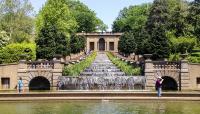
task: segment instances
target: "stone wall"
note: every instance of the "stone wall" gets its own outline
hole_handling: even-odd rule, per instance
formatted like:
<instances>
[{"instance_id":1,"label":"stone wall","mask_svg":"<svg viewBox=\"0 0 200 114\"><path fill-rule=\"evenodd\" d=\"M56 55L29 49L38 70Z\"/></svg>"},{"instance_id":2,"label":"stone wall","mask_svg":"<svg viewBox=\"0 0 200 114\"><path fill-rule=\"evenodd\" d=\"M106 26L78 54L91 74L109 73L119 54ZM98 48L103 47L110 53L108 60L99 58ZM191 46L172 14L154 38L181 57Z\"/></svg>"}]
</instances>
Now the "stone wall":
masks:
<instances>
[{"instance_id":1,"label":"stone wall","mask_svg":"<svg viewBox=\"0 0 200 114\"><path fill-rule=\"evenodd\" d=\"M181 65L180 67L180 63L173 62L167 61L153 61L149 59L148 59L146 60L145 61L145 67L146 85L146 89L156 90L155 89L155 82L158 77L166 77L166 76L171 78L176 81L178 88L178 89L185 90L190 90L192 89L191 82L191 78L189 74L189 67L188 62L187 60L183 60L181 61ZM181 82L181 86L179 86L179 82Z\"/></svg>"},{"instance_id":2,"label":"stone wall","mask_svg":"<svg viewBox=\"0 0 200 114\"><path fill-rule=\"evenodd\" d=\"M15 89L17 84L17 78L18 64L6 64L4 65L0 65L0 89ZM4 86L3 88L2 82L3 84L3 79L5 79L5 78L9 79L9 82L10 84L8 88Z\"/></svg>"},{"instance_id":3,"label":"stone wall","mask_svg":"<svg viewBox=\"0 0 200 114\"><path fill-rule=\"evenodd\" d=\"M191 88L194 90L200 90L200 83L197 83L197 78L200 78L200 64L189 64L189 74L190 78Z\"/></svg>"}]
</instances>

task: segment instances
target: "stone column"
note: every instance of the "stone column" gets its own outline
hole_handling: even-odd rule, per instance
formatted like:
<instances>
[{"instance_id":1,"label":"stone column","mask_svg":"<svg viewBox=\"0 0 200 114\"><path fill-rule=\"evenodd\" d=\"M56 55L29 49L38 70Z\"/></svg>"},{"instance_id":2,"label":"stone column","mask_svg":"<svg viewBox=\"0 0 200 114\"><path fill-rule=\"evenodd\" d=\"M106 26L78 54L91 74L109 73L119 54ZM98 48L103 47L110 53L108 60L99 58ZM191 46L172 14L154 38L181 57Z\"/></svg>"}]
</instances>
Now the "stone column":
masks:
<instances>
[{"instance_id":1,"label":"stone column","mask_svg":"<svg viewBox=\"0 0 200 114\"><path fill-rule=\"evenodd\" d=\"M97 46L97 41L94 41L94 51L98 51Z\"/></svg>"},{"instance_id":2,"label":"stone column","mask_svg":"<svg viewBox=\"0 0 200 114\"><path fill-rule=\"evenodd\" d=\"M189 75L189 66L188 61L184 59L185 60L181 60L181 73L180 71L181 79L181 89L183 90L187 90L191 89L191 86L190 81L191 83Z\"/></svg>"},{"instance_id":3,"label":"stone column","mask_svg":"<svg viewBox=\"0 0 200 114\"><path fill-rule=\"evenodd\" d=\"M148 58L145 60L145 70L146 84L146 89L155 89L155 80L154 69L152 59L151 61L150 57L146 57ZM148 54L143 55L145 56ZM148 55L150 55L149 53Z\"/></svg>"},{"instance_id":4,"label":"stone column","mask_svg":"<svg viewBox=\"0 0 200 114\"><path fill-rule=\"evenodd\" d=\"M51 86L53 90L56 90L57 86L58 78L63 75L62 74L63 63L62 65L60 60L54 60L54 67L52 73L52 80L51 84L52 82Z\"/></svg>"},{"instance_id":5,"label":"stone column","mask_svg":"<svg viewBox=\"0 0 200 114\"><path fill-rule=\"evenodd\" d=\"M17 78L18 81L20 76L21 77L24 85L24 89L27 90L29 89L28 84L29 84L28 79L28 73L27 72L28 66L26 62L26 60L20 60L18 66L18 71L17 76L18 80Z\"/></svg>"},{"instance_id":6,"label":"stone column","mask_svg":"<svg viewBox=\"0 0 200 114\"><path fill-rule=\"evenodd\" d=\"M106 51L109 51L109 42L106 42Z\"/></svg>"},{"instance_id":7,"label":"stone column","mask_svg":"<svg viewBox=\"0 0 200 114\"><path fill-rule=\"evenodd\" d=\"M118 40L115 40L114 43L114 51L117 52L118 52Z\"/></svg>"},{"instance_id":8,"label":"stone column","mask_svg":"<svg viewBox=\"0 0 200 114\"><path fill-rule=\"evenodd\" d=\"M87 38L86 52L89 52L90 50L90 43Z\"/></svg>"}]
</instances>

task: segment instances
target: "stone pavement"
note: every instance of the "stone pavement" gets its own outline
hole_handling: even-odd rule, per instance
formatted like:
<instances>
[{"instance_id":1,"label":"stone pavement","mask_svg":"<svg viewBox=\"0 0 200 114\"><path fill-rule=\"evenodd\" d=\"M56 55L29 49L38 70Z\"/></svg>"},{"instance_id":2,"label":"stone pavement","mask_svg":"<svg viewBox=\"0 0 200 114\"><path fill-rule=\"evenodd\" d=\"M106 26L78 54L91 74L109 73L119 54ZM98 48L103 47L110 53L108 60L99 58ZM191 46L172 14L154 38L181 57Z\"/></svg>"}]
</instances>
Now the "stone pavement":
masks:
<instances>
[{"instance_id":1,"label":"stone pavement","mask_svg":"<svg viewBox=\"0 0 200 114\"><path fill-rule=\"evenodd\" d=\"M172 101L200 101L200 93L198 92L164 92L162 97L158 97L156 96L156 92L144 91L145 92L139 91L72 91L64 92L66 91L61 91L59 92L30 92L24 93L18 94L20 93L0 93L0 101L26 101L45 100L153 100Z\"/></svg>"}]
</instances>

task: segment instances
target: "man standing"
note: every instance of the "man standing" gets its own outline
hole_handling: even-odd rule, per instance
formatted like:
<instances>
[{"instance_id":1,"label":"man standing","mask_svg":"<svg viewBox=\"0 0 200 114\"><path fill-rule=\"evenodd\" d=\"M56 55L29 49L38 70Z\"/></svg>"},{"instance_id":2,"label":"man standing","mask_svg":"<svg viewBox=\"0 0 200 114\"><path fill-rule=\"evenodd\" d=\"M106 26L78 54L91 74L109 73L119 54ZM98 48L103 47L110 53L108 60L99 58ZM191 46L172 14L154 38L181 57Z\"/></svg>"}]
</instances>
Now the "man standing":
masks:
<instances>
[{"instance_id":1,"label":"man standing","mask_svg":"<svg viewBox=\"0 0 200 114\"><path fill-rule=\"evenodd\" d=\"M160 97L161 97L162 89L162 85L163 79L160 77L158 77L156 81L156 82L157 96Z\"/></svg>"},{"instance_id":2,"label":"man standing","mask_svg":"<svg viewBox=\"0 0 200 114\"><path fill-rule=\"evenodd\" d=\"M21 93L23 89L23 84L21 76L18 81L18 92Z\"/></svg>"}]
</instances>

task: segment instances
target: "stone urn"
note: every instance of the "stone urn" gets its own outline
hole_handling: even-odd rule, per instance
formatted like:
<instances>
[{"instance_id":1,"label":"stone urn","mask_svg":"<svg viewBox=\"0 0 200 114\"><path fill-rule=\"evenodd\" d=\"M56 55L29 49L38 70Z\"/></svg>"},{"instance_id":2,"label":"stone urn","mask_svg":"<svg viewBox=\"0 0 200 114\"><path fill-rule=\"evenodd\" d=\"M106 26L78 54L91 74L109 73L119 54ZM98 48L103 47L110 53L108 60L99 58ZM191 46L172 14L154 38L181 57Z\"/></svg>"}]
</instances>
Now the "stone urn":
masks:
<instances>
[{"instance_id":1,"label":"stone urn","mask_svg":"<svg viewBox=\"0 0 200 114\"><path fill-rule=\"evenodd\" d=\"M180 54L181 58L184 60L188 55L189 54Z\"/></svg>"},{"instance_id":2,"label":"stone urn","mask_svg":"<svg viewBox=\"0 0 200 114\"><path fill-rule=\"evenodd\" d=\"M145 54L143 55L145 59L150 60L150 59L152 56L152 54Z\"/></svg>"},{"instance_id":3,"label":"stone urn","mask_svg":"<svg viewBox=\"0 0 200 114\"><path fill-rule=\"evenodd\" d=\"M57 59L55 60L59 60L63 57L62 56L61 54L56 54L53 56Z\"/></svg>"}]
</instances>

